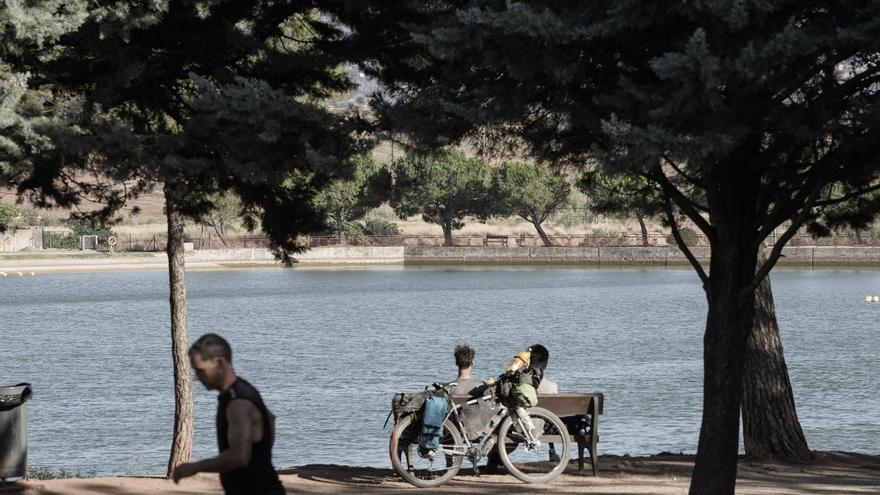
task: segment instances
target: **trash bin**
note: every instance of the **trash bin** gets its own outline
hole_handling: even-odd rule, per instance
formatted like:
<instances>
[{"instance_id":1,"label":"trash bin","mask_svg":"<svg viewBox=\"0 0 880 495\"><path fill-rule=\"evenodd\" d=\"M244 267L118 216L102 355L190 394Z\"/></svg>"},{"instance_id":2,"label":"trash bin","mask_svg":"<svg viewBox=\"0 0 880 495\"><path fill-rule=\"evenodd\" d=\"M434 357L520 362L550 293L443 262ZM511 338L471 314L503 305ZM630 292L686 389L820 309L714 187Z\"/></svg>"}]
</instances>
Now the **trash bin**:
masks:
<instances>
[{"instance_id":1,"label":"trash bin","mask_svg":"<svg viewBox=\"0 0 880 495\"><path fill-rule=\"evenodd\" d=\"M27 477L27 403L32 394L30 384L22 383L14 386L0 386L0 480Z\"/></svg>"}]
</instances>

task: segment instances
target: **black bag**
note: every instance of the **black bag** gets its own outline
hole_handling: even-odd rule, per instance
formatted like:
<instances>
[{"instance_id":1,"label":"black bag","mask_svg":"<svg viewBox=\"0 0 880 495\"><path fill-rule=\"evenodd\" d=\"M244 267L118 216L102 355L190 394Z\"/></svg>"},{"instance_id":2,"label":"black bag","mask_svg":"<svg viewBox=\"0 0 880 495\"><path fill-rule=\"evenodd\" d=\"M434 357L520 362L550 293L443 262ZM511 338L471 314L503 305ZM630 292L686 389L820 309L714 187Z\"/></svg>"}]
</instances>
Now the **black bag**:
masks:
<instances>
[{"instance_id":1,"label":"black bag","mask_svg":"<svg viewBox=\"0 0 880 495\"><path fill-rule=\"evenodd\" d=\"M395 422L402 416L419 411L423 407L425 400L433 394L427 391L409 394L403 393L398 393L394 395L391 406L392 412Z\"/></svg>"},{"instance_id":2,"label":"black bag","mask_svg":"<svg viewBox=\"0 0 880 495\"><path fill-rule=\"evenodd\" d=\"M493 400L482 400L473 404L463 404L460 411L461 422L465 430L463 433L472 441L476 440L479 436L480 431L489 423L491 419L497 412L498 408Z\"/></svg>"}]
</instances>

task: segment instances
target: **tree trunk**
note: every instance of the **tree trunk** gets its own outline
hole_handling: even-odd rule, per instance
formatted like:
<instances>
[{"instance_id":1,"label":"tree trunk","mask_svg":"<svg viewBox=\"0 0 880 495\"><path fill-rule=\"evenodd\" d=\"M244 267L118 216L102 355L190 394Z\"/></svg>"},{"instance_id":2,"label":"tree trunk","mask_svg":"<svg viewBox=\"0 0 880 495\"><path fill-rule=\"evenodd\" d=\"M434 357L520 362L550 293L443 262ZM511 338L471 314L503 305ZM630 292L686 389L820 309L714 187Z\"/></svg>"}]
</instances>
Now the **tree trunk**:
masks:
<instances>
[{"instance_id":1,"label":"tree trunk","mask_svg":"<svg viewBox=\"0 0 880 495\"><path fill-rule=\"evenodd\" d=\"M454 242L452 234L452 221L444 221L440 224L443 230L444 238L444 246L454 246Z\"/></svg>"},{"instance_id":2,"label":"tree trunk","mask_svg":"<svg viewBox=\"0 0 880 495\"><path fill-rule=\"evenodd\" d=\"M709 282L707 286L709 308L704 343L704 390L702 420L695 465L689 495L733 495L735 491L739 434L739 419L746 340L753 324L754 314L754 294L747 288L755 271L756 255L750 255L746 248L729 239L712 246Z\"/></svg>"},{"instance_id":3,"label":"tree trunk","mask_svg":"<svg viewBox=\"0 0 880 495\"><path fill-rule=\"evenodd\" d=\"M340 246L345 246L346 244L345 232L345 228L343 220L340 214L336 214L334 221L336 225L338 240Z\"/></svg>"},{"instance_id":4,"label":"tree trunk","mask_svg":"<svg viewBox=\"0 0 880 495\"><path fill-rule=\"evenodd\" d=\"M218 239L220 240L224 247L228 247L224 235L222 227L218 229L217 224L216 222L212 224L216 234L218 235Z\"/></svg>"},{"instance_id":5,"label":"tree trunk","mask_svg":"<svg viewBox=\"0 0 880 495\"><path fill-rule=\"evenodd\" d=\"M549 247L553 245L551 241L543 229L540 223L534 219L530 221L536 229L545 246Z\"/></svg>"},{"instance_id":6,"label":"tree trunk","mask_svg":"<svg viewBox=\"0 0 880 495\"><path fill-rule=\"evenodd\" d=\"M647 247L648 245L648 234L645 222L641 214L637 213L636 215L641 229L642 241L642 246Z\"/></svg>"},{"instance_id":7,"label":"tree trunk","mask_svg":"<svg viewBox=\"0 0 880 495\"><path fill-rule=\"evenodd\" d=\"M742 417L745 453L753 457L791 461L806 461L812 457L798 419L777 322L769 274L757 287L755 294L755 310L754 327L747 342L742 401ZM762 249L758 256L759 266L767 259Z\"/></svg>"},{"instance_id":8,"label":"tree trunk","mask_svg":"<svg viewBox=\"0 0 880 495\"><path fill-rule=\"evenodd\" d=\"M189 462L191 458L194 426L194 407L192 391L192 375L188 356L187 323L186 319L187 309L184 252L184 219L177 206L174 192L168 184L164 188L166 204L166 212L168 227L168 239L166 249L169 267L171 322L172 352L175 392L175 417L172 443L166 476L170 478L175 467L182 463Z\"/></svg>"}]
</instances>

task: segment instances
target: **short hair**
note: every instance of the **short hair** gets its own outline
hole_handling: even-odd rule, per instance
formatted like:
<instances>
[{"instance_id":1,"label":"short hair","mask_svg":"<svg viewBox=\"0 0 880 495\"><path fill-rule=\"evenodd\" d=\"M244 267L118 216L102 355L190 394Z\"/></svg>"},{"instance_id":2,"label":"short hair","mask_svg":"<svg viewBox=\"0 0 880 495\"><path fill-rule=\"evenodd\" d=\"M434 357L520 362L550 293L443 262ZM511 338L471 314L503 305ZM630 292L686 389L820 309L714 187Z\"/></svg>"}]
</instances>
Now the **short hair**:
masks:
<instances>
[{"instance_id":1,"label":"short hair","mask_svg":"<svg viewBox=\"0 0 880 495\"><path fill-rule=\"evenodd\" d=\"M547 348L540 344L535 344L530 347L531 351L530 360L530 366L536 368L543 370L545 369L549 361L549 352Z\"/></svg>"},{"instance_id":2,"label":"short hair","mask_svg":"<svg viewBox=\"0 0 880 495\"><path fill-rule=\"evenodd\" d=\"M474 349L466 345L458 345L455 349L454 354L457 367L462 368L468 368L472 367L474 361L475 353Z\"/></svg>"},{"instance_id":3,"label":"short hair","mask_svg":"<svg viewBox=\"0 0 880 495\"><path fill-rule=\"evenodd\" d=\"M198 353L205 359L211 359L219 357L225 358L228 362L232 363L232 352L229 343L223 338L216 334L211 333L200 336L192 345L189 350L189 354Z\"/></svg>"}]
</instances>

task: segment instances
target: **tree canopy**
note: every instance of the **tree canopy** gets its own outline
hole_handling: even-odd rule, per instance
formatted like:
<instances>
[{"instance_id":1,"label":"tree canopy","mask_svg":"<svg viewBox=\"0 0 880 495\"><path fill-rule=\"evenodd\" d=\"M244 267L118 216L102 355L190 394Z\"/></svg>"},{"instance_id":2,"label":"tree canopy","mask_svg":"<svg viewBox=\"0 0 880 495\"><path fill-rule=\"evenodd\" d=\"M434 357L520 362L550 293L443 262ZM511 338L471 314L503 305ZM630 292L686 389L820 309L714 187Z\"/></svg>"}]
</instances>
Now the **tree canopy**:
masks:
<instances>
[{"instance_id":1,"label":"tree canopy","mask_svg":"<svg viewBox=\"0 0 880 495\"><path fill-rule=\"evenodd\" d=\"M327 49L341 29L314 13L314 5L264 5L260 2L164 3L133 7L122 1L94 5L76 4L78 24L49 44L22 44L27 56L9 57L9 72L28 74L28 88L47 88L61 105L40 105L41 120L64 117L66 139L51 136L51 155L29 164L17 160L15 170L7 166L3 176L40 206L75 206L84 195L107 206L101 213L109 217L127 199L160 184L171 187L183 213L194 218L211 209L216 193L231 190L240 198L247 226L262 225L281 255L296 248L295 235L322 226L322 218L312 204L313 197L332 175L345 174L345 159L354 149L357 120L330 112L317 102L350 87L350 81L338 68L344 60ZM298 29L314 33L311 38L295 39Z\"/></svg>"}]
</instances>

